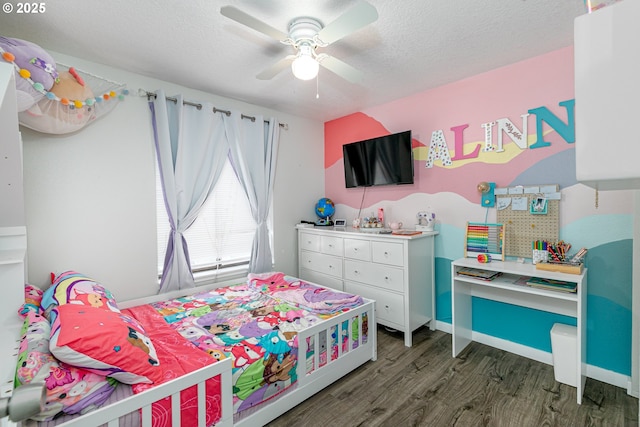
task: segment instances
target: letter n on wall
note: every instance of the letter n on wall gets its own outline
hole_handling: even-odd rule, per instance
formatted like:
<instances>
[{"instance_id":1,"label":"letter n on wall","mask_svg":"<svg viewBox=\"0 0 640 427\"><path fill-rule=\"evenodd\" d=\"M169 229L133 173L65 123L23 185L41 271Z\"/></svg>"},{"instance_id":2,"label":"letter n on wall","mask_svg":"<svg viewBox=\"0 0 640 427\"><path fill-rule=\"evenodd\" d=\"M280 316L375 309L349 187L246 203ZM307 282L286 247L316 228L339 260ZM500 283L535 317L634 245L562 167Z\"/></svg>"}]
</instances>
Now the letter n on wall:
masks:
<instances>
[{"instance_id":1,"label":"letter n on wall","mask_svg":"<svg viewBox=\"0 0 640 427\"><path fill-rule=\"evenodd\" d=\"M568 143L575 143L575 99L564 101L559 103L559 105L566 108L567 112L567 123L565 123L545 107L540 107L528 110L529 113L536 115L536 142L529 147L531 149L551 146L550 142L544 141L543 128L543 120L552 128Z\"/></svg>"}]
</instances>

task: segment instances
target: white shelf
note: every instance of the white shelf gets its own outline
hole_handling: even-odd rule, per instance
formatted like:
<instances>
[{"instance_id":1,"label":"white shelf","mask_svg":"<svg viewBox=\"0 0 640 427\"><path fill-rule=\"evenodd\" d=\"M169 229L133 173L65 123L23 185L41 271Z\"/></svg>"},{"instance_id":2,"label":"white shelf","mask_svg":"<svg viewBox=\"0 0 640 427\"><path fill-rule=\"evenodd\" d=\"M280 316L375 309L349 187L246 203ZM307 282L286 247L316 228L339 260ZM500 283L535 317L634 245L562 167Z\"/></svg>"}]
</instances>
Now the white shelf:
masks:
<instances>
[{"instance_id":1,"label":"white shelf","mask_svg":"<svg viewBox=\"0 0 640 427\"><path fill-rule=\"evenodd\" d=\"M560 280L577 283L584 278L586 271L578 275L559 272L555 272L536 269L535 265L527 263L522 263L510 261L492 261L488 263L480 263L474 258L462 258L455 261L456 265L462 267L467 267L490 271L496 271L514 275L536 277L543 277L551 279Z\"/></svg>"}]
</instances>

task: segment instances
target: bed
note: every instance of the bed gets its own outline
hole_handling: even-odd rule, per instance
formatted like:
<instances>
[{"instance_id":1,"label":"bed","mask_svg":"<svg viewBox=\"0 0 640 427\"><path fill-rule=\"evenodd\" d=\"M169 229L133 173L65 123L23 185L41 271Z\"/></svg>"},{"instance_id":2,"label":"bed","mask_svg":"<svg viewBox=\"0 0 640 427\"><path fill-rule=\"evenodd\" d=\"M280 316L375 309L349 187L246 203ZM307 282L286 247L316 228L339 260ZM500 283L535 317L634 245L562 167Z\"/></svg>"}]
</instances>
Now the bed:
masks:
<instances>
[{"instance_id":1,"label":"bed","mask_svg":"<svg viewBox=\"0 0 640 427\"><path fill-rule=\"evenodd\" d=\"M72 393L70 385L54 397L64 396L64 401L52 403L51 410L38 425L81 426L116 425L169 426L186 425L253 426L267 423L369 360L376 360L375 302L279 273L252 275L237 285L194 289L187 295L173 293L127 302L118 302L105 287L80 273L69 271L59 275L42 296L34 287L25 287L25 303L20 309L25 319L18 348L20 379L35 380L44 375L34 368L39 359L24 354L27 347L42 349L45 344L33 344L42 336L48 336L51 358L41 363L51 369L52 360L62 366L72 365L82 370L82 392L91 391L90 397ZM126 342L116 346L112 343L123 333L127 334ZM109 381L91 381L92 375ZM96 351L105 342L107 350ZM35 420L24 424L35 425Z\"/></svg>"}]
</instances>

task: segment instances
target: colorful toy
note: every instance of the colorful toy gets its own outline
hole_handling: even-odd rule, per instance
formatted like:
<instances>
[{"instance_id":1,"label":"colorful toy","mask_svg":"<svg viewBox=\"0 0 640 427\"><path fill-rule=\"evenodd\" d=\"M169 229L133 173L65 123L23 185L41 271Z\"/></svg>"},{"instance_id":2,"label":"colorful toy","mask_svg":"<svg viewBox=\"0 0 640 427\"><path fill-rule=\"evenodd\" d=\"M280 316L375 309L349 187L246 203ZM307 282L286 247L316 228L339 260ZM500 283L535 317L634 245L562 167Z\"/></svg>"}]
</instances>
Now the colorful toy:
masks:
<instances>
[{"instance_id":1,"label":"colorful toy","mask_svg":"<svg viewBox=\"0 0 640 427\"><path fill-rule=\"evenodd\" d=\"M6 62L13 63L16 69L16 82L18 111L21 112L31 107L45 96L42 90L46 91L50 90L58 76L55 60L43 49L39 46L30 42L18 39L5 37L0 36L0 53ZM34 82L38 82L38 86L34 87Z\"/></svg>"},{"instance_id":2,"label":"colorful toy","mask_svg":"<svg viewBox=\"0 0 640 427\"><path fill-rule=\"evenodd\" d=\"M51 134L64 134L74 132L82 128L93 120L111 111L116 103L108 101L117 99L121 101L128 92L124 85L106 80L88 73L82 73L72 67L61 67L39 46L23 40L0 37L0 54L3 60L14 66L18 101L19 123L36 131ZM94 96L94 91L101 94Z\"/></svg>"},{"instance_id":3,"label":"colorful toy","mask_svg":"<svg viewBox=\"0 0 640 427\"><path fill-rule=\"evenodd\" d=\"M91 89L80 77L79 81L70 71L61 71L57 80L47 93L46 97L20 115L20 123L37 131L55 134L63 134L73 132L82 128L92 120L96 118L96 111L92 102L88 103L79 100L95 99Z\"/></svg>"},{"instance_id":4,"label":"colorful toy","mask_svg":"<svg viewBox=\"0 0 640 427\"><path fill-rule=\"evenodd\" d=\"M487 263L491 262L491 255L487 254L479 254L477 257L478 262L483 263Z\"/></svg>"}]
</instances>

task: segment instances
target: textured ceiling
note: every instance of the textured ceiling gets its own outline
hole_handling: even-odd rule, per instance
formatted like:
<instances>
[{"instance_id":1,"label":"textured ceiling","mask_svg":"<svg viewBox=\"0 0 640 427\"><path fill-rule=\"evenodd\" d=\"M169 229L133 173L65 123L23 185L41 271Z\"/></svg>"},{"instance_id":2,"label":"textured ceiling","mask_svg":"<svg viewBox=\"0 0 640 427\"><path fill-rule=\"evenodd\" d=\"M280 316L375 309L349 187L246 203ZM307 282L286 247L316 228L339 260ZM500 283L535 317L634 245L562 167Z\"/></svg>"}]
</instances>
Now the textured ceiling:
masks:
<instances>
[{"instance_id":1,"label":"textured ceiling","mask_svg":"<svg viewBox=\"0 0 640 427\"><path fill-rule=\"evenodd\" d=\"M355 4L357 0L135 0L56 0L45 3L46 11L41 14L0 13L0 35L24 39L51 50L189 87L296 115L325 121L568 46L573 44L573 19L586 11L582 0L369 0L380 14L377 21L321 50L364 72L364 81L353 85L321 67L318 80L296 81L288 68L269 81L255 79L257 74L291 52L291 48L220 15L220 7L230 4L286 33L289 21L298 16L312 16L327 25Z\"/></svg>"}]
</instances>

